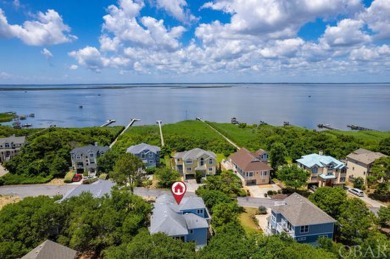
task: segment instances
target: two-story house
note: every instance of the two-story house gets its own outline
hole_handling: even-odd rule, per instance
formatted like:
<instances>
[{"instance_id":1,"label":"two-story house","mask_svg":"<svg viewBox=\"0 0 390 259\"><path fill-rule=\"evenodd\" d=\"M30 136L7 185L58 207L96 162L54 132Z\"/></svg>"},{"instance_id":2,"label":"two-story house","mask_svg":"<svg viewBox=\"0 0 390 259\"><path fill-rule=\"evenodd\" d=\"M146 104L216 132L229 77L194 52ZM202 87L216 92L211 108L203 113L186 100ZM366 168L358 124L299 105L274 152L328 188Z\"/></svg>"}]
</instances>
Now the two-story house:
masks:
<instances>
[{"instance_id":1,"label":"two-story house","mask_svg":"<svg viewBox=\"0 0 390 259\"><path fill-rule=\"evenodd\" d=\"M355 179L359 177L363 178L366 183L367 176L370 172L373 163L378 159L387 156L379 152L375 152L368 150L360 148L359 149L354 151L348 155L346 159L347 161L347 180L351 182Z\"/></svg>"},{"instance_id":2,"label":"two-story house","mask_svg":"<svg viewBox=\"0 0 390 259\"><path fill-rule=\"evenodd\" d=\"M306 170L311 173L311 174L307 182L311 185L318 185L318 187L326 186L341 185L345 184L346 178L346 165L342 162L330 156L326 156L321 154L314 154L306 155L296 161L299 167Z\"/></svg>"},{"instance_id":3,"label":"two-story house","mask_svg":"<svg viewBox=\"0 0 390 259\"><path fill-rule=\"evenodd\" d=\"M98 168L97 162L97 158L104 154L110 148L107 146L99 146L95 145L90 145L73 149L70 153L71 156L72 166L75 171L80 174L87 173L91 176L95 176L97 172Z\"/></svg>"},{"instance_id":4,"label":"two-story house","mask_svg":"<svg viewBox=\"0 0 390 259\"><path fill-rule=\"evenodd\" d=\"M156 167L159 164L160 160L160 149L159 147L143 143L140 144L131 146L127 149L126 153L131 153L136 156L141 160L142 160L145 165L146 168Z\"/></svg>"},{"instance_id":5,"label":"two-story house","mask_svg":"<svg viewBox=\"0 0 390 259\"><path fill-rule=\"evenodd\" d=\"M149 233L154 234L160 232L172 237L181 239L186 242L195 242L197 249L206 245L209 232L210 216L208 211L201 197L194 196L184 197L180 204L177 204L172 195L165 194L158 197L155 202L150 222Z\"/></svg>"},{"instance_id":6,"label":"two-story house","mask_svg":"<svg viewBox=\"0 0 390 259\"><path fill-rule=\"evenodd\" d=\"M252 154L261 161L265 163L269 162L268 161L268 152L262 149L257 150L255 153Z\"/></svg>"},{"instance_id":7,"label":"two-story house","mask_svg":"<svg viewBox=\"0 0 390 259\"><path fill-rule=\"evenodd\" d=\"M270 180L270 173L272 169L269 165L263 162L254 154L250 152L244 148L242 148L236 152L229 157L230 162L233 166L233 172L240 174L244 178L244 182L246 185L255 184L257 185L262 184L268 184ZM262 154L258 155L261 159Z\"/></svg>"},{"instance_id":8,"label":"two-story house","mask_svg":"<svg viewBox=\"0 0 390 259\"><path fill-rule=\"evenodd\" d=\"M26 142L26 137L24 136L17 137L14 135L11 136L6 138L0 138L0 163L3 163L8 161L12 158L17 155L21 148Z\"/></svg>"},{"instance_id":9,"label":"two-story house","mask_svg":"<svg viewBox=\"0 0 390 259\"><path fill-rule=\"evenodd\" d=\"M268 234L279 234L285 232L297 241L301 243L316 243L319 237L327 237L333 240L334 228L336 220L331 217L304 197L296 193L293 193L277 206L273 206L271 209L271 215L268 220L267 230Z\"/></svg>"},{"instance_id":10,"label":"two-story house","mask_svg":"<svg viewBox=\"0 0 390 259\"><path fill-rule=\"evenodd\" d=\"M202 176L210 175L214 175L216 172L216 165L217 167L216 157L215 153L198 148L196 148L189 151L179 152L174 155L175 166L175 170L184 175L184 180L191 178L195 178L197 171L202 172Z\"/></svg>"}]
</instances>

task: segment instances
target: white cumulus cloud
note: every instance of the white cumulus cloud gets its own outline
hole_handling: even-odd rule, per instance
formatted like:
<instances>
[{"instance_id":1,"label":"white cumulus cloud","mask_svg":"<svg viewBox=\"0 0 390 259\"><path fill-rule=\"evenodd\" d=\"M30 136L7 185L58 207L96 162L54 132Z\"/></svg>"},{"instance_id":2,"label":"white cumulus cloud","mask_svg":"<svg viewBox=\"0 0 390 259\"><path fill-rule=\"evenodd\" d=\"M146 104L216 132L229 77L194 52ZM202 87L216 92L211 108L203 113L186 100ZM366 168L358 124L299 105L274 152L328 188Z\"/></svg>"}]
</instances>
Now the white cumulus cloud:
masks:
<instances>
[{"instance_id":1,"label":"white cumulus cloud","mask_svg":"<svg viewBox=\"0 0 390 259\"><path fill-rule=\"evenodd\" d=\"M44 48L41 52L41 53L46 59L50 59L54 56L53 55L47 48Z\"/></svg>"},{"instance_id":2,"label":"white cumulus cloud","mask_svg":"<svg viewBox=\"0 0 390 259\"><path fill-rule=\"evenodd\" d=\"M71 70L77 70L78 69L78 65L73 64L68 68Z\"/></svg>"},{"instance_id":3,"label":"white cumulus cloud","mask_svg":"<svg viewBox=\"0 0 390 259\"><path fill-rule=\"evenodd\" d=\"M71 29L68 25L64 24L62 18L56 11L49 9L46 13L38 12L36 19L31 21L26 21L21 25L15 25L9 24L5 15L2 9L0 9L0 38L18 38L28 45L38 46L45 45L51 45L64 43L73 41L78 38L75 36L70 34Z\"/></svg>"},{"instance_id":4,"label":"white cumulus cloud","mask_svg":"<svg viewBox=\"0 0 390 259\"><path fill-rule=\"evenodd\" d=\"M186 8L187 4L186 0L156 0L157 2L157 6L162 9L163 9L169 14L174 17L178 20L182 22L188 22L192 20L197 19L189 12L191 11Z\"/></svg>"},{"instance_id":5,"label":"white cumulus cloud","mask_svg":"<svg viewBox=\"0 0 390 259\"><path fill-rule=\"evenodd\" d=\"M348 19L344 19L338 22L337 26L329 26L327 27L323 36L321 40L328 44L332 46L347 46L362 43L369 42L371 39L369 35L365 34L362 30L364 24L363 21L357 20Z\"/></svg>"}]
</instances>

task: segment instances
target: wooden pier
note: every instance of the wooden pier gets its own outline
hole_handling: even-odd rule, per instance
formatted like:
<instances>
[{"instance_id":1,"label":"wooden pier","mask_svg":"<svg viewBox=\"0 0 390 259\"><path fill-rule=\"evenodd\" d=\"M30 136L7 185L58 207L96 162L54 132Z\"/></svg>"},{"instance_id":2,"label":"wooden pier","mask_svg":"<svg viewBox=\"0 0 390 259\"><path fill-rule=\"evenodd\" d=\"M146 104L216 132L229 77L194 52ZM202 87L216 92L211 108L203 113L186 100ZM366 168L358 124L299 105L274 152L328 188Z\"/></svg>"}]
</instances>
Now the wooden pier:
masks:
<instances>
[{"instance_id":1,"label":"wooden pier","mask_svg":"<svg viewBox=\"0 0 390 259\"><path fill-rule=\"evenodd\" d=\"M347 125L347 127L351 128L353 130L358 130L369 131L373 131L375 130L363 127L356 125L350 124L352 125Z\"/></svg>"},{"instance_id":2,"label":"wooden pier","mask_svg":"<svg viewBox=\"0 0 390 259\"><path fill-rule=\"evenodd\" d=\"M106 123L105 123L99 127L105 127L112 124L116 122L116 120L109 119L111 120L107 120Z\"/></svg>"},{"instance_id":3,"label":"wooden pier","mask_svg":"<svg viewBox=\"0 0 390 259\"><path fill-rule=\"evenodd\" d=\"M125 133L128 129L129 128L137 121L141 120L139 119L133 118L125 128L117 137L110 145L109 148L111 149L115 144L120 136Z\"/></svg>"},{"instance_id":4,"label":"wooden pier","mask_svg":"<svg viewBox=\"0 0 390 259\"><path fill-rule=\"evenodd\" d=\"M329 124L318 124L317 126L318 128L322 128L332 130L340 130L338 129L333 127Z\"/></svg>"},{"instance_id":5,"label":"wooden pier","mask_svg":"<svg viewBox=\"0 0 390 259\"><path fill-rule=\"evenodd\" d=\"M162 122L161 120L157 120L156 122L159 126L160 135L161 141L161 145L163 148L165 144L162 130Z\"/></svg>"}]
</instances>

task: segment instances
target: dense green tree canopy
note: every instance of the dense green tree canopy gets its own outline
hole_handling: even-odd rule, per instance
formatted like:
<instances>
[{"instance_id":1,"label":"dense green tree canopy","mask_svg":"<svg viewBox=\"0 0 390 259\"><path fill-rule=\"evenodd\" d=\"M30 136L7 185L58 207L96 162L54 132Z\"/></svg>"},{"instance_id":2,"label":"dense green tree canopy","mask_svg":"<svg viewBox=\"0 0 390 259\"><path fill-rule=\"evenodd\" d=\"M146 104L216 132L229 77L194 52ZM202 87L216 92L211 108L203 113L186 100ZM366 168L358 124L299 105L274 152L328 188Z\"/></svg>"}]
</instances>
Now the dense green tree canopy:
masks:
<instances>
[{"instance_id":1,"label":"dense green tree canopy","mask_svg":"<svg viewBox=\"0 0 390 259\"><path fill-rule=\"evenodd\" d=\"M124 153L119 156L115 163L113 170L110 174L110 176L117 184L121 185L130 186L131 189L141 184L144 176L144 173L142 169L144 166L143 162L139 158L134 155L130 153Z\"/></svg>"},{"instance_id":2,"label":"dense green tree canopy","mask_svg":"<svg viewBox=\"0 0 390 259\"><path fill-rule=\"evenodd\" d=\"M0 258L13 258L23 255L49 237L55 237L58 230L60 230L65 217L60 205L55 203L53 199L46 196L40 196L35 198L26 198L18 203L5 206L0 212Z\"/></svg>"},{"instance_id":3,"label":"dense green tree canopy","mask_svg":"<svg viewBox=\"0 0 390 259\"><path fill-rule=\"evenodd\" d=\"M180 175L177 171L167 168L157 168L155 174L158 180L158 186L162 188L170 188L172 184L180 179Z\"/></svg>"},{"instance_id":4,"label":"dense green tree canopy","mask_svg":"<svg viewBox=\"0 0 390 259\"><path fill-rule=\"evenodd\" d=\"M280 167L278 171L277 172L277 178L282 181L289 187L296 189L303 186L304 185L306 185L308 177L310 176L310 173L307 171L298 167L298 166L294 164L292 165L287 165Z\"/></svg>"},{"instance_id":5,"label":"dense green tree canopy","mask_svg":"<svg viewBox=\"0 0 390 259\"><path fill-rule=\"evenodd\" d=\"M270 153L269 151L271 162L271 166L274 170L278 170L279 167L285 164L286 164L287 149L286 149L285 145L279 142L275 142L277 143L272 144L270 148Z\"/></svg>"},{"instance_id":6,"label":"dense green tree canopy","mask_svg":"<svg viewBox=\"0 0 390 259\"><path fill-rule=\"evenodd\" d=\"M23 147L18 155L5 164L10 173L4 177L5 184L32 183L36 178L36 182L43 181L48 181L56 176L60 177L65 175L71 165L70 151L74 148L86 145L97 143L102 146L109 145L121 129L121 127L105 128L95 127L97 128L80 128L76 129L56 128L50 128L36 132L27 136L27 144Z\"/></svg>"},{"instance_id":7,"label":"dense green tree canopy","mask_svg":"<svg viewBox=\"0 0 390 259\"><path fill-rule=\"evenodd\" d=\"M340 216L341 210L341 206L346 202L347 198L346 192L342 188L330 187L322 187L317 189L314 193L309 196L309 200L311 201L318 206L318 207L331 216L336 219Z\"/></svg>"},{"instance_id":8,"label":"dense green tree canopy","mask_svg":"<svg viewBox=\"0 0 390 259\"><path fill-rule=\"evenodd\" d=\"M369 210L363 201L357 198L352 198L343 203L340 208L340 215L337 220L338 220L340 227L340 240L347 244L361 244L368 235L370 231L370 229L373 225L373 221L372 216Z\"/></svg>"}]
</instances>

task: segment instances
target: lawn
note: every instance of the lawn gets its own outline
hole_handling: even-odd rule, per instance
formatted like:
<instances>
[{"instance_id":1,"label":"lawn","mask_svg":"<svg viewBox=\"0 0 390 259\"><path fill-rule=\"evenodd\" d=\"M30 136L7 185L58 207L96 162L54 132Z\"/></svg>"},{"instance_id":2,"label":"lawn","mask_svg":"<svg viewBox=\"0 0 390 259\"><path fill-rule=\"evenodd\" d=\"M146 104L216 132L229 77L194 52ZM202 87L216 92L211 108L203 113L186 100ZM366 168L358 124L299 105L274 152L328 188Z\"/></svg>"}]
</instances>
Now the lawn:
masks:
<instances>
[{"instance_id":1,"label":"lawn","mask_svg":"<svg viewBox=\"0 0 390 259\"><path fill-rule=\"evenodd\" d=\"M254 221L252 217L253 217L258 210L259 209L253 208L247 208L247 207L243 209L246 210L242 213L241 213L239 218L242 226L248 235L249 234L257 234L262 233L262 231L260 227Z\"/></svg>"},{"instance_id":2,"label":"lawn","mask_svg":"<svg viewBox=\"0 0 390 259\"><path fill-rule=\"evenodd\" d=\"M224 139L217 133L210 128L209 126L202 122L194 120L186 120L188 121L183 121L173 124L164 124L162 128L165 144L168 151L175 152L179 152L196 148L201 148L205 150L210 150L216 153L231 154L235 149ZM150 125L148 126L134 126L128 129L118 140L114 148L123 151L130 146L144 142L145 143L153 145L160 146L160 137L158 125Z\"/></svg>"}]
</instances>

